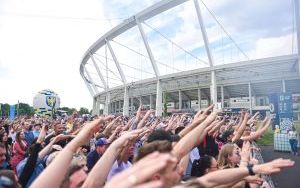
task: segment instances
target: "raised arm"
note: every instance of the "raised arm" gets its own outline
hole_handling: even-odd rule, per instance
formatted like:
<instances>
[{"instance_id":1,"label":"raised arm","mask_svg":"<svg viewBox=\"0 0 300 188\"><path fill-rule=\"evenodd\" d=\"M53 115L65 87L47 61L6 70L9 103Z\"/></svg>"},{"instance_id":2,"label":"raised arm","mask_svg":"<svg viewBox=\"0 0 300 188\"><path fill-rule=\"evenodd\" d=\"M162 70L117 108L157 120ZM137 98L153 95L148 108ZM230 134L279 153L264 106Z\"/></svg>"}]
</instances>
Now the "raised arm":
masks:
<instances>
[{"instance_id":1,"label":"raised arm","mask_svg":"<svg viewBox=\"0 0 300 188\"><path fill-rule=\"evenodd\" d=\"M108 174L112 166L123 147L127 145L131 140L135 139L142 130L137 130L129 132L128 132L124 134L112 143L105 152L92 169L82 187L84 188L95 187L102 187L104 184Z\"/></svg>"},{"instance_id":2,"label":"raised arm","mask_svg":"<svg viewBox=\"0 0 300 188\"><path fill-rule=\"evenodd\" d=\"M267 118L267 119L263 126L261 127L263 128L261 128L255 132L252 133L248 136L241 137L242 140L247 141L251 141L257 139L263 135L266 131L270 125L271 123L271 118Z\"/></svg>"},{"instance_id":3,"label":"raised arm","mask_svg":"<svg viewBox=\"0 0 300 188\"><path fill-rule=\"evenodd\" d=\"M209 107L204 110L201 114L199 112L196 114L192 123L184 128L179 134L179 135L181 138L188 134L188 133L201 123L205 120L208 115L207 115L209 111L211 111L213 109L214 105L210 105Z\"/></svg>"},{"instance_id":4,"label":"raised arm","mask_svg":"<svg viewBox=\"0 0 300 188\"><path fill-rule=\"evenodd\" d=\"M72 141L68 144L66 146L57 156L54 160L38 177L33 183L31 187L35 188L40 187L58 187L61 183L68 169L72 159L73 154L76 152L77 148L86 143L91 137L94 133L98 131L105 121L111 118L109 115L108 117L102 118L97 119L92 122L88 123Z\"/></svg>"},{"instance_id":5,"label":"raised arm","mask_svg":"<svg viewBox=\"0 0 300 188\"><path fill-rule=\"evenodd\" d=\"M232 142L236 141L241 138L241 135L242 137L244 131L245 131L249 117L249 113L245 113L244 116L244 117L241 124L237 129L235 132L233 139L232 137Z\"/></svg>"},{"instance_id":6,"label":"raised arm","mask_svg":"<svg viewBox=\"0 0 300 188\"><path fill-rule=\"evenodd\" d=\"M238 168L235 168L220 170L213 172L207 174L197 179L207 188L209 188L217 186L231 183L240 181L240 180L249 175L250 175L247 167L242 167ZM285 167L290 167L294 165L294 162L290 160L281 159L277 159L267 163L253 166L252 170L253 170L254 174L270 174L280 172L281 169Z\"/></svg>"},{"instance_id":7,"label":"raised arm","mask_svg":"<svg viewBox=\"0 0 300 188\"><path fill-rule=\"evenodd\" d=\"M137 129L140 129L141 128L145 125L146 121L150 115L150 114L154 112L154 110L150 109L152 110L148 110L142 119L138 124L137 127Z\"/></svg>"},{"instance_id":8,"label":"raised arm","mask_svg":"<svg viewBox=\"0 0 300 188\"><path fill-rule=\"evenodd\" d=\"M195 128L180 140L175 146L172 151L173 154L179 159L180 159L184 156L190 151L197 145L200 144L204 137L207 133L208 130L205 128L208 126L214 121L217 115L217 112L212 112L200 125Z\"/></svg>"}]
</instances>

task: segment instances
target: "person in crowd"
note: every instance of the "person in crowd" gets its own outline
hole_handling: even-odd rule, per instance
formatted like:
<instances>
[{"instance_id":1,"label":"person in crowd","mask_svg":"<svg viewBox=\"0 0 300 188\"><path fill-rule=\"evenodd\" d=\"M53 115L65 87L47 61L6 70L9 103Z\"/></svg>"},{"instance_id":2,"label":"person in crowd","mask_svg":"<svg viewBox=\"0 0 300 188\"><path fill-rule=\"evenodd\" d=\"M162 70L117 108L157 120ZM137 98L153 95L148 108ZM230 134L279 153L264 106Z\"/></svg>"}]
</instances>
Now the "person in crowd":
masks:
<instances>
[{"instance_id":1,"label":"person in crowd","mask_svg":"<svg viewBox=\"0 0 300 188\"><path fill-rule=\"evenodd\" d=\"M41 130L41 126L42 127L40 123L35 123L33 127L33 131L32 132L34 136L34 138L37 138L39 135Z\"/></svg>"},{"instance_id":2,"label":"person in crowd","mask_svg":"<svg viewBox=\"0 0 300 188\"><path fill-rule=\"evenodd\" d=\"M4 169L4 165L6 160L6 149L4 144L2 143L0 143L0 170Z\"/></svg>"},{"instance_id":3,"label":"person in crowd","mask_svg":"<svg viewBox=\"0 0 300 188\"><path fill-rule=\"evenodd\" d=\"M239 166L241 159L240 150L238 146L234 144L230 143L228 143L224 145L220 151L218 159L218 165L221 169L234 168Z\"/></svg>"},{"instance_id":4,"label":"person in crowd","mask_svg":"<svg viewBox=\"0 0 300 188\"><path fill-rule=\"evenodd\" d=\"M215 158L211 156L207 155L206 155L204 156L203 156L199 159L194 161L192 165L192 169L191 174L192 177L200 177L208 173L218 170L218 164Z\"/></svg>"},{"instance_id":5,"label":"person in crowd","mask_svg":"<svg viewBox=\"0 0 300 188\"><path fill-rule=\"evenodd\" d=\"M118 158L113 165L108 175L107 180L108 181L116 174L121 172L131 167L132 165L132 164L129 160L130 158L133 154L133 148L132 144L130 144L123 149Z\"/></svg>"},{"instance_id":6,"label":"person in crowd","mask_svg":"<svg viewBox=\"0 0 300 188\"><path fill-rule=\"evenodd\" d=\"M25 139L28 145L31 145L34 139L34 135L32 131L31 130L32 126L30 121L25 121L23 124L23 130L25 137Z\"/></svg>"},{"instance_id":7,"label":"person in crowd","mask_svg":"<svg viewBox=\"0 0 300 188\"><path fill-rule=\"evenodd\" d=\"M87 174L83 167L79 165L71 165L68 170L62 183L60 186L60 188L80 188L83 184L85 181L87 177Z\"/></svg>"},{"instance_id":8,"label":"person in crowd","mask_svg":"<svg viewBox=\"0 0 300 188\"><path fill-rule=\"evenodd\" d=\"M106 139L105 138L101 138L97 140L95 144L95 150L90 152L89 154L88 152L87 159L87 163L88 171L90 171L97 162L99 160L106 150L108 143Z\"/></svg>"},{"instance_id":9,"label":"person in crowd","mask_svg":"<svg viewBox=\"0 0 300 188\"><path fill-rule=\"evenodd\" d=\"M56 136L61 135L59 134L64 134L65 129L65 125L60 122L54 122L53 127L53 132L47 135L44 141L46 145L50 143L51 140ZM60 147L65 147L68 142L68 140L63 140L59 142L56 144L62 146Z\"/></svg>"},{"instance_id":10,"label":"person in crowd","mask_svg":"<svg viewBox=\"0 0 300 188\"><path fill-rule=\"evenodd\" d=\"M5 155L6 159L3 165L3 168L7 169L11 169L10 161L12 153L11 138L8 138L8 135L6 131L5 131L1 133L0 138L0 143L2 143L5 147Z\"/></svg>"},{"instance_id":11,"label":"person in crowd","mask_svg":"<svg viewBox=\"0 0 300 188\"><path fill-rule=\"evenodd\" d=\"M153 115L153 110L143 111L140 105L137 114L129 117L119 116L101 116L92 121L82 118L79 114L73 118L72 123L74 129L65 130L64 120L58 117L47 120L43 117L34 117L18 118L9 126L16 126L22 122L31 122L34 126L42 121L43 125L36 141L31 142L28 151L28 156L17 165L17 175L15 179L23 187L64 187L81 187L85 188L94 187L131 187L136 188L149 187L153 188L164 187L249 187L258 187L263 181L260 175L271 174L279 171L283 168L293 166L294 162L290 160L278 159L268 163L258 164L257 160L253 159L250 152L256 139L260 138L271 122L270 118L266 118L258 129L256 118L245 112L231 116L225 117L223 113L213 110L214 106L212 105L194 115L180 114L158 118ZM83 151L85 146L92 143L90 152ZM44 125L45 121L53 125L53 131ZM5 160L5 155L1 159L1 143L0 145L0 163ZM20 135L16 134L16 140L20 140ZM214 157L218 155L218 163ZM159 127L164 124L163 129ZM43 147L43 143L48 144ZM57 151L51 154L53 150ZM46 162L47 166L42 163ZM264 186L268 185L264 182Z\"/></svg>"},{"instance_id":12,"label":"person in crowd","mask_svg":"<svg viewBox=\"0 0 300 188\"><path fill-rule=\"evenodd\" d=\"M293 126L289 132L288 130L288 137L291 149L291 153L294 155L298 155L298 147L297 149L298 141L298 134L294 126Z\"/></svg>"},{"instance_id":13,"label":"person in crowd","mask_svg":"<svg viewBox=\"0 0 300 188\"><path fill-rule=\"evenodd\" d=\"M9 170L0 170L0 187L3 188L21 188L21 186L18 182L18 179L14 172L15 171Z\"/></svg>"},{"instance_id":14,"label":"person in crowd","mask_svg":"<svg viewBox=\"0 0 300 188\"><path fill-rule=\"evenodd\" d=\"M24 159L26 151L28 146L26 141L25 139L25 135L23 131L21 131L16 133L16 141L13 145L13 155L11 159L11 164L12 168L16 173L16 168L19 163L20 162Z\"/></svg>"}]
</instances>

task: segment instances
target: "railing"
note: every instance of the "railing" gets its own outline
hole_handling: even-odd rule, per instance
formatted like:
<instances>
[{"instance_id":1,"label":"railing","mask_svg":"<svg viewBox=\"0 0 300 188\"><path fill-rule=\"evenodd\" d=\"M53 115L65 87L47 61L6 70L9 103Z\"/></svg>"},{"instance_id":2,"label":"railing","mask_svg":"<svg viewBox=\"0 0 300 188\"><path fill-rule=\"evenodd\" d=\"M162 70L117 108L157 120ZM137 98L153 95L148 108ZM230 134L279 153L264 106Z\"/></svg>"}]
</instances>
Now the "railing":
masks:
<instances>
[{"instance_id":1,"label":"railing","mask_svg":"<svg viewBox=\"0 0 300 188\"><path fill-rule=\"evenodd\" d=\"M261 150L255 150L257 149L253 150L252 151L252 157L256 159L256 161L257 159L259 164L265 163L264 162L263 158L260 151ZM274 184L270 176L268 175L263 175L262 178L269 184L270 188L275 188ZM259 148L257 144L254 142L252 142L252 144L255 148Z\"/></svg>"}]
</instances>

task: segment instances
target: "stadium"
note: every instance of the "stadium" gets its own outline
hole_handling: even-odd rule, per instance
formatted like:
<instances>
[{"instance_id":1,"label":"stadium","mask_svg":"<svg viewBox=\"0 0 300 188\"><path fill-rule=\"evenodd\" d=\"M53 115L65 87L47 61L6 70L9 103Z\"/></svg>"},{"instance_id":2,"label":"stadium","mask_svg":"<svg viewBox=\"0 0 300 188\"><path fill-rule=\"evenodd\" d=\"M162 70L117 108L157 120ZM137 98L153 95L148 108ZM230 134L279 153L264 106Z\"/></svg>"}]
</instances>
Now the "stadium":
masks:
<instances>
[{"instance_id":1,"label":"stadium","mask_svg":"<svg viewBox=\"0 0 300 188\"><path fill-rule=\"evenodd\" d=\"M233 39L218 20L213 13L204 3L200 4L198 0L167 0L158 2L123 21L98 39L85 53L80 64L80 73L93 99L93 114L115 114L122 113L126 115L134 113L140 104L149 109L155 109L156 115L161 117L165 103L169 112L194 112L213 103L227 111L237 111L248 108L250 112L259 111L265 114L270 113L271 99L272 94L279 96L283 93L291 95L292 115L294 120L300 120L300 72L299 53L300 35L298 1L293 1L293 15L295 35L295 49L289 54L263 58L251 59ZM194 23L198 27L192 33L196 32L199 36L199 41L194 43L200 47L195 50L184 48L156 29L157 19L160 15L167 16L170 12L178 10L185 3L194 11ZM209 33L212 27L207 27L206 22L214 23L218 26L219 40L223 42L217 48L213 33ZM171 18L161 21L164 25L168 25L167 21L172 22ZM210 14L210 18L203 16L205 10ZM276 104L279 99L275 98Z\"/></svg>"}]
</instances>

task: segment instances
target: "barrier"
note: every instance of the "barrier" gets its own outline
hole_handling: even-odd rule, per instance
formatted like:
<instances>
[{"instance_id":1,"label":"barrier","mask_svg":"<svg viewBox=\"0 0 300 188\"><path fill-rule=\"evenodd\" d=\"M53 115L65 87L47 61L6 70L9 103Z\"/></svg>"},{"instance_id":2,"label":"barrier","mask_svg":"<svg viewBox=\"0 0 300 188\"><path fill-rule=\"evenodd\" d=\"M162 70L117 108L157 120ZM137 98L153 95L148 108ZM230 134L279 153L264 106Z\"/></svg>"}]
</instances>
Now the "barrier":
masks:
<instances>
[{"instance_id":1,"label":"barrier","mask_svg":"<svg viewBox=\"0 0 300 188\"><path fill-rule=\"evenodd\" d=\"M258 150L252 150L251 154L253 158L256 158L254 159L258 160L259 165L260 164L264 163L264 161L260 151L260 149ZM269 184L270 188L275 188L274 184L270 176L268 175L262 175L262 178ZM259 146L254 142L252 142L252 146L256 147L254 148L259 148Z\"/></svg>"},{"instance_id":2,"label":"barrier","mask_svg":"<svg viewBox=\"0 0 300 188\"><path fill-rule=\"evenodd\" d=\"M279 151L290 152L291 150L290 144L289 142L288 135L285 133L275 133L274 136L274 149L275 151ZM298 136L298 144L300 139L299 138L299 133ZM299 143L298 146L299 148Z\"/></svg>"}]
</instances>

